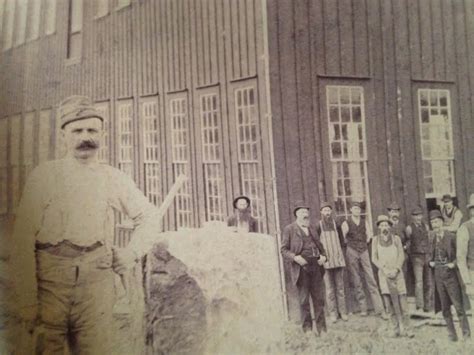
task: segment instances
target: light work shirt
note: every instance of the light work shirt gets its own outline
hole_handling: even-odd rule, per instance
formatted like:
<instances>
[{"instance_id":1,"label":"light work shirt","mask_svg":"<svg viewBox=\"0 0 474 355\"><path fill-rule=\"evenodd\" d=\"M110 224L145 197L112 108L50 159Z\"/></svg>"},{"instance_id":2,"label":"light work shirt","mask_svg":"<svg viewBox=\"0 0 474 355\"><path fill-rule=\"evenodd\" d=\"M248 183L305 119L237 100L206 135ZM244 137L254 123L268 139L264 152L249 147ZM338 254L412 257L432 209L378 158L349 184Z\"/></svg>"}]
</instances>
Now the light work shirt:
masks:
<instances>
[{"instance_id":1,"label":"light work shirt","mask_svg":"<svg viewBox=\"0 0 474 355\"><path fill-rule=\"evenodd\" d=\"M101 241L106 247L112 246L115 226L114 211L118 211L129 217L135 228L129 248L139 256L144 255L152 244L157 241L162 228L161 219L155 206L151 204L129 176L117 169L107 165L98 163L84 164L72 158L67 158L44 163L33 170L27 180L17 212L12 240L13 244L10 259L13 265L14 281L19 292L29 300L22 303L30 303L36 300L35 290L29 285L36 285L35 252L35 242L54 244L66 240L78 246L89 246ZM24 295L25 292L33 295Z\"/></svg>"}]
</instances>

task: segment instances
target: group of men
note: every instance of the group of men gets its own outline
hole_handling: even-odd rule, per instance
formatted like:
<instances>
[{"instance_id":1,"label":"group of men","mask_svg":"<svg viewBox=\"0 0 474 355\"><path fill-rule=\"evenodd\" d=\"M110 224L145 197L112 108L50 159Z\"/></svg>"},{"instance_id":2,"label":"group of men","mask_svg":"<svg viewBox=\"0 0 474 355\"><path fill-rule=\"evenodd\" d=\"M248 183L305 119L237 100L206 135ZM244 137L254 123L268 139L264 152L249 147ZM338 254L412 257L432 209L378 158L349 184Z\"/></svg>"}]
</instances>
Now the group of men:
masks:
<instances>
[{"instance_id":1,"label":"group of men","mask_svg":"<svg viewBox=\"0 0 474 355\"><path fill-rule=\"evenodd\" d=\"M379 215L376 222L377 232L375 236L371 236L369 223L362 215L362 206L360 202L353 202L350 207L350 216L341 221L335 221L331 204L324 202L320 203L320 220L314 229L309 223L310 207L303 202L296 203L293 210L295 221L283 230L281 252L290 265L291 280L297 289L303 330L312 330L312 321L309 300L312 300L317 333L327 331L325 313L333 323L339 319L348 320L345 290L344 273L346 269L362 316L368 316L367 295L369 295L375 313L386 320L391 316L394 326L394 336L413 336L409 324L406 283L407 275L407 261L411 262L415 283L416 309L420 312L441 311L446 322L450 340L458 340L451 312L451 304L455 308L459 318L464 339L471 337L467 313L470 308L468 295L473 296L474 270L474 193L467 207L470 219L461 225L463 214L453 203L451 195L444 195L442 209L429 211L429 223L424 221L422 207L412 209L412 220L406 227L400 220L401 207L394 202L387 207L387 215ZM374 274L374 265L377 270L377 279Z\"/></svg>"}]
</instances>

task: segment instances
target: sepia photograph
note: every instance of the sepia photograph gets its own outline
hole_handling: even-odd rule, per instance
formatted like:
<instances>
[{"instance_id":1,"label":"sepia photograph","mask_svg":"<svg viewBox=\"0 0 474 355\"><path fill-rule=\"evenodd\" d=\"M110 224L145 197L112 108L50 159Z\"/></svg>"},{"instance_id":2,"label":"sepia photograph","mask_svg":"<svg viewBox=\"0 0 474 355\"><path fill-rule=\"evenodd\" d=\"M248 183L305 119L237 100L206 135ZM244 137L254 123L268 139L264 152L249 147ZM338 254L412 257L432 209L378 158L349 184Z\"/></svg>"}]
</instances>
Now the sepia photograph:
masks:
<instances>
[{"instance_id":1,"label":"sepia photograph","mask_svg":"<svg viewBox=\"0 0 474 355\"><path fill-rule=\"evenodd\" d=\"M474 0L0 0L0 354L11 355L152 355L449 354L474 354L471 331L474 297Z\"/></svg>"}]
</instances>

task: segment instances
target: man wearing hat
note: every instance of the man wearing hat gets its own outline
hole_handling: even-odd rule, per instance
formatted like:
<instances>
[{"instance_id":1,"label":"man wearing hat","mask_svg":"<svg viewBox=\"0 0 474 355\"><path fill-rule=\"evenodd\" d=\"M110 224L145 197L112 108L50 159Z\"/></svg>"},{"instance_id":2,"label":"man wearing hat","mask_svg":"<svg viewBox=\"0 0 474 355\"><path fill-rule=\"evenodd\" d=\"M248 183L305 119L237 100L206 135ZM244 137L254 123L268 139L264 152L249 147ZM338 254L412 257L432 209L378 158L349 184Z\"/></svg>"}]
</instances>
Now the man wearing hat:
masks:
<instances>
[{"instance_id":1,"label":"man wearing hat","mask_svg":"<svg viewBox=\"0 0 474 355\"><path fill-rule=\"evenodd\" d=\"M392 233L396 235L400 238L405 255L405 260L402 267L405 279L406 281L407 271L407 260L408 256L407 251L407 241L405 233L406 231L406 227L404 223L400 219L401 208L399 204L393 201L387 208L388 216L392 224L391 229Z\"/></svg>"},{"instance_id":2,"label":"man wearing hat","mask_svg":"<svg viewBox=\"0 0 474 355\"><path fill-rule=\"evenodd\" d=\"M392 316L392 320L394 324L394 336L414 336L409 332L408 317L408 307L406 295L406 286L402 268L405 259L405 255L400 237L392 232L392 223L389 217L385 215L380 215L377 219L377 226L379 230L379 234L374 237L372 244L372 261L378 270L378 277L380 289L384 299L384 303Z\"/></svg>"},{"instance_id":3,"label":"man wearing hat","mask_svg":"<svg viewBox=\"0 0 474 355\"><path fill-rule=\"evenodd\" d=\"M233 200L233 204L235 211L234 215L233 215L228 218L227 225L231 227L235 227L237 231L245 233L258 233L258 221L251 216L250 199L246 196L239 196Z\"/></svg>"},{"instance_id":4,"label":"man wearing hat","mask_svg":"<svg viewBox=\"0 0 474 355\"><path fill-rule=\"evenodd\" d=\"M429 264L431 249L429 226L423 220L423 211L421 207L417 206L412 211L412 222L406 227L407 247L408 253L413 269L415 281L415 291L416 309L429 313L432 309L432 299L433 295L432 274L429 268Z\"/></svg>"},{"instance_id":5,"label":"man wearing hat","mask_svg":"<svg viewBox=\"0 0 474 355\"><path fill-rule=\"evenodd\" d=\"M336 225L332 212L332 205L328 202L321 202L320 207L321 219L316 228L320 240L326 252L327 261L324 264L325 271L324 280L326 291L326 297L328 312L332 323L336 322L339 315L343 321L348 321L344 285L344 277L343 272L346 266L343 249L344 243L342 233Z\"/></svg>"},{"instance_id":6,"label":"man wearing hat","mask_svg":"<svg viewBox=\"0 0 474 355\"><path fill-rule=\"evenodd\" d=\"M435 296L435 312L441 311L446 322L450 341L458 341L450 307L453 305L456 310L461 327L464 340L470 337L470 327L466 312L470 307L469 300L463 291L462 284L458 269L456 263L456 242L454 234L443 229L443 217L439 210L434 210L429 213L430 220L433 230L433 243L431 257L429 264L434 270L434 278L436 291Z\"/></svg>"},{"instance_id":7,"label":"man wearing hat","mask_svg":"<svg viewBox=\"0 0 474 355\"><path fill-rule=\"evenodd\" d=\"M453 197L449 194L445 194L442 198L443 206L441 209L441 213L443 218L444 224L444 228L448 231L455 233L460 226L463 215L460 209L457 208L454 204Z\"/></svg>"},{"instance_id":8,"label":"man wearing hat","mask_svg":"<svg viewBox=\"0 0 474 355\"><path fill-rule=\"evenodd\" d=\"M467 208L470 219L461 225L457 232L456 242L457 240L457 252L456 261L467 293L471 301L471 303L474 302L474 194L471 194Z\"/></svg>"},{"instance_id":9,"label":"man wearing hat","mask_svg":"<svg viewBox=\"0 0 474 355\"><path fill-rule=\"evenodd\" d=\"M161 219L156 208L152 205L129 177L117 169L97 162L97 155L103 130L104 118L94 107L87 97L73 96L66 99L60 104L57 114L67 153L65 158L44 163L33 170L27 180L16 217L11 258L13 282L17 297L15 301L19 308L19 314L23 321L32 327L38 321L36 352L42 354L63 353L66 341L72 353L110 354L108 332L112 319L112 309L114 301L114 272L121 273L132 266L146 251L133 240L150 240L161 231ZM134 238L126 249L113 248L114 210L126 214L135 224Z\"/></svg>"},{"instance_id":10,"label":"man wearing hat","mask_svg":"<svg viewBox=\"0 0 474 355\"><path fill-rule=\"evenodd\" d=\"M354 201L351 205L351 214L341 225L341 229L347 246L346 253L346 258L350 274L355 290L355 294L360 306L360 314L367 317L367 302L361 278L361 273L367 285L375 313L380 315L384 318L387 318L377 284L374 277L372 266L369 255L368 244L372 237L370 234L370 228L367 221L361 215L362 210L360 202Z\"/></svg>"},{"instance_id":11,"label":"man wearing hat","mask_svg":"<svg viewBox=\"0 0 474 355\"><path fill-rule=\"evenodd\" d=\"M325 290L323 281L324 273L324 269L323 265L326 261L325 251L315 231L310 227L309 218L309 207L303 202L299 202L294 206L293 213L297 220L284 228L282 240L281 252L284 258L290 262L290 274L292 283L297 287L302 326L304 331L310 331L312 328L312 320L309 301L310 296L312 301L317 330L318 334L326 330L326 323L324 311Z\"/></svg>"}]
</instances>

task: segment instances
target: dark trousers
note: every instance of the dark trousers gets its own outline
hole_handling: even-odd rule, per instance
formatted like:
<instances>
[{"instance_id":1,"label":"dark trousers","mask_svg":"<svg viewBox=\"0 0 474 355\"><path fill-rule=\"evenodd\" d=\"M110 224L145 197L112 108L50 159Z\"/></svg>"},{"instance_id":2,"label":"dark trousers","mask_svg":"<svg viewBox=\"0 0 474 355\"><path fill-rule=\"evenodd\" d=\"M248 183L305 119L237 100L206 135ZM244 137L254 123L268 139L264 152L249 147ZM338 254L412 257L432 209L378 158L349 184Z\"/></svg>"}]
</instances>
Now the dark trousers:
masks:
<instances>
[{"instance_id":1,"label":"dark trousers","mask_svg":"<svg viewBox=\"0 0 474 355\"><path fill-rule=\"evenodd\" d=\"M462 291L457 276L454 272L455 271L442 268L444 269L435 270L435 277L436 289L440 299L443 316L446 322L450 338L457 339L457 337L450 307L453 305L457 313L460 323L462 331L464 337L470 337L470 328L466 312L464 309L462 298Z\"/></svg>"},{"instance_id":2,"label":"dark trousers","mask_svg":"<svg viewBox=\"0 0 474 355\"><path fill-rule=\"evenodd\" d=\"M307 331L312 329L312 322L309 299L311 296L316 324L316 328L319 334L322 331L326 331L326 323L324 311L325 297L325 291L323 278L319 269L312 271L308 271L301 269L298 280L296 284L298 291L299 300L303 330Z\"/></svg>"},{"instance_id":3,"label":"dark trousers","mask_svg":"<svg viewBox=\"0 0 474 355\"><path fill-rule=\"evenodd\" d=\"M416 309L422 309L427 312L432 310L433 306L432 304L433 298L432 276L432 272L429 266L430 254L411 254L410 257L413 269L415 280L415 287Z\"/></svg>"}]
</instances>

